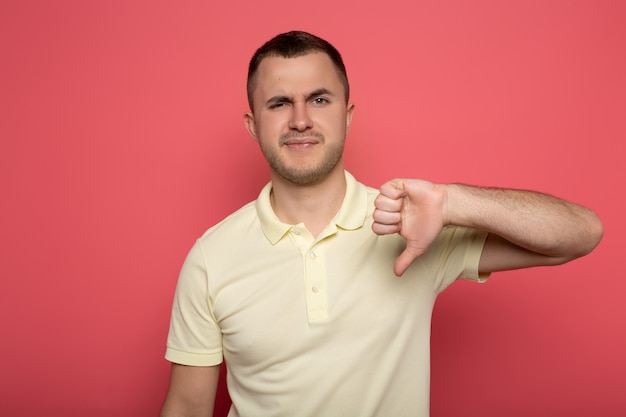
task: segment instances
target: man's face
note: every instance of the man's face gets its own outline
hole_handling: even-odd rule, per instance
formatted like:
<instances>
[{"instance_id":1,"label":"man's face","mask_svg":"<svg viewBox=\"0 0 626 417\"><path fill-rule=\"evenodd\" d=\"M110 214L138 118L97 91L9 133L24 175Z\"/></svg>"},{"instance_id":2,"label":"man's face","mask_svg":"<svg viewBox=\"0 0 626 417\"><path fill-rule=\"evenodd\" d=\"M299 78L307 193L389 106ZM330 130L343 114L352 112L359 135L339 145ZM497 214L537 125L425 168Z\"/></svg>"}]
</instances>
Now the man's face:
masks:
<instances>
[{"instance_id":1,"label":"man's face","mask_svg":"<svg viewBox=\"0 0 626 417\"><path fill-rule=\"evenodd\" d=\"M344 87L330 58L325 53L313 53L295 58L269 57L262 60L258 68L253 95L254 112L245 114L245 126L258 143L273 172L289 182L302 185L316 183L325 178L335 169L343 170L342 157L346 134L350 124L354 106L345 102Z\"/></svg>"}]
</instances>

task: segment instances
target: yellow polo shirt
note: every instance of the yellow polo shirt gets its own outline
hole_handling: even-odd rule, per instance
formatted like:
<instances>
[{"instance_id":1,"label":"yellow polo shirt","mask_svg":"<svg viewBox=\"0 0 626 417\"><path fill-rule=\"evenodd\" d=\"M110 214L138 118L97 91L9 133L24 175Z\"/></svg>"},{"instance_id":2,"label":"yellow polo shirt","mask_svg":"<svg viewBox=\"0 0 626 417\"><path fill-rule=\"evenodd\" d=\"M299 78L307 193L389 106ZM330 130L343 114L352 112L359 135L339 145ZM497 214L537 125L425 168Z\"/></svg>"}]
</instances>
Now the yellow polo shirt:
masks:
<instances>
[{"instance_id":1,"label":"yellow polo shirt","mask_svg":"<svg viewBox=\"0 0 626 417\"><path fill-rule=\"evenodd\" d=\"M183 265L176 290L165 358L173 362L193 366L211 366L226 361L228 390L233 402L229 417L285 416L338 417L375 417L429 416L430 338L431 314L437 294L458 278L482 281L478 273L478 262L487 234L464 228L446 227L427 252L413 263L400 279L393 274L393 263L406 244L399 235L377 236L371 229L374 200L379 191L360 184L346 171L347 189L343 203L335 218L315 239L302 224L291 225L281 222L273 212L269 199L271 183L262 190L257 200L246 205L207 231L195 243Z\"/></svg>"}]
</instances>

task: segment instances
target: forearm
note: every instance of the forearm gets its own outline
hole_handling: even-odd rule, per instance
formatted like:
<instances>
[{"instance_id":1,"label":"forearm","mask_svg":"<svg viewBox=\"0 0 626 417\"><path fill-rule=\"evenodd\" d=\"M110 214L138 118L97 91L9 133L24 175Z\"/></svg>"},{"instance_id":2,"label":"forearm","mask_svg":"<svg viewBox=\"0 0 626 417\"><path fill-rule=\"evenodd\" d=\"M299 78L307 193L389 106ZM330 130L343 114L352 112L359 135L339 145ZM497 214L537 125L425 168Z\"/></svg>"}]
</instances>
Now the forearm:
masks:
<instances>
[{"instance_id":1,"label":"forearm","mask_svg":"<svg viewBox=\"0 0 626 417\"><path fill-rule=\"evenodd\" d=\"M219 376L220 366L195 367L176 364L172 364L170 376L170 383L166 398L160 414L161 417L209 417L213 415L213 411Z\"/></svg>"},{"instance_id":2,"label":"forearm","mask_svg":"<svg viewBox=\"0 0 626 417\"><path fill-rule=\"evenodd\" d=\"M548 195L530 191L476 187L458 184L445 185L446 200L445 205L445 224L464 226L486 231L498 235L516 245L536 253L551 257L567 260L588 254L598 243L603 235L602 224L594 212L581 206Z\"/></svg>"}]
</instances>

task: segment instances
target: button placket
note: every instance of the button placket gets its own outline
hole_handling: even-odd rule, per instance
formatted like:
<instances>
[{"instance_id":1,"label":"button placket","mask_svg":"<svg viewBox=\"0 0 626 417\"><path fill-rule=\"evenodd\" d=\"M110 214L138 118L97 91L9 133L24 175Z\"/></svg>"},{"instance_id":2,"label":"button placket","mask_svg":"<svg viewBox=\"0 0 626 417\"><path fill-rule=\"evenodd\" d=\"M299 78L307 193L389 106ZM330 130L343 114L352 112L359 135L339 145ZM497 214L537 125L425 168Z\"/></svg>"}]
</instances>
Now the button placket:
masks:
<instances>
[{"instance_id":1,"label":"button placket","mask_svg":"<svg viewBox=\"0 0 626 417\"><path fill-rule=\"evenodd\" d=\"M325 321L328 315L327 308L327 299L326 276L325 263L323 257L323 249L318 245L312 247L304 257L305 267L305 277L307 308L309 322L318 322Z\"/></svg>"}]
</instances>

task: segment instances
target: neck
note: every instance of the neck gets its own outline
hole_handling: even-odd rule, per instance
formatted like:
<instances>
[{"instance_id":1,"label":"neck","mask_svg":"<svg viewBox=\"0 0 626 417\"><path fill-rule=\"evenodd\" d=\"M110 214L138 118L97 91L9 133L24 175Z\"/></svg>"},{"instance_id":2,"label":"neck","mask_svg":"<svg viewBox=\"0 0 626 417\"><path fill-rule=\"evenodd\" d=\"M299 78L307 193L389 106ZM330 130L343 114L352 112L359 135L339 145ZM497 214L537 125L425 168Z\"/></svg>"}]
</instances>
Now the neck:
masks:
<instances>
[{"instance_id":1,"label":"neck","mask_svg":"<svg viewBox=\"0 0 626 417\"><path fill-rule=\"evenodd\" d=\"M289 224L296 224L303 223L315 238L337 213L344 199L346 188L346 181L343 167L340 163L324 180L318 183L307 185L298 185L288 182L272 173L272 188L271 201L273 209L280 220Z\"/></svg>"}]
</instances>

